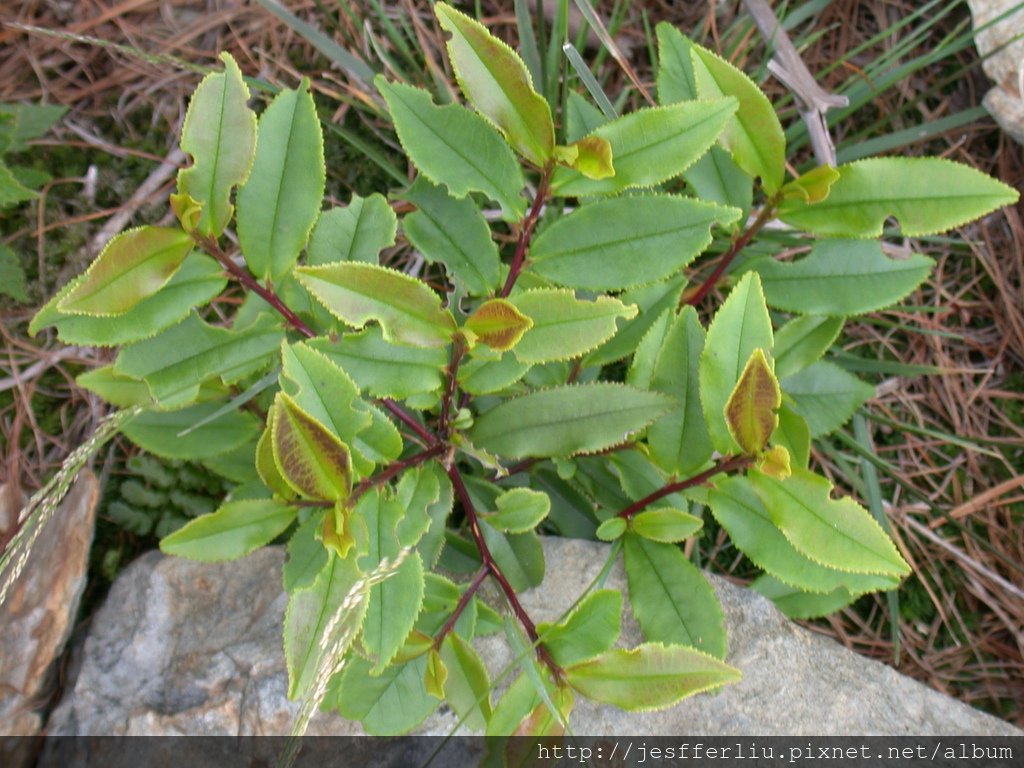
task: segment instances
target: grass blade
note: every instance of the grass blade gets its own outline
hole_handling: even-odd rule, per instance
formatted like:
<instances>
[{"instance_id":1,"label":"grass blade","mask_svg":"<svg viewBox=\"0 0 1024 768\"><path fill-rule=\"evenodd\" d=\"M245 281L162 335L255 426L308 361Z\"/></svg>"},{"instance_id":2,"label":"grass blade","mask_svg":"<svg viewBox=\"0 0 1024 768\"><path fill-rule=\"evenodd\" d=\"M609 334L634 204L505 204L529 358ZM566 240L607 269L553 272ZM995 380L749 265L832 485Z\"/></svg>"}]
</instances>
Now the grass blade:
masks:
<instances>
[{"instance_id":1,"label":"grass blade","mask_svg":"<svg viewBox=\"0 0 1024 768\"><path fill-rule=\"evenodd\" d=\"M862 456L861 461L861 470L865 483L868 507L872 515L888 534L892 537L892 526L883 508L881 490L876 466ZM886 592L886 597L890 628L890 635L893 646L893 665L899 665L901 648L899 591L894 589ZM858 411L853 418L854 439L868 452L875 453L874 449L863 413Z\"/></svg>"},{"instance_id":2,"label":"grass blade","mask_svg":"<svg viewBox=\"0 0 1024 768\"><path fill-rule=\"evenodd\" d=\"M275 0L257 0L261 6L274 15L312 45L349 76L358 81L368 89L372 87L372 80L375 73L367 64L356 57L318 29L294 15Z\"/></svg>"}]
</instances>

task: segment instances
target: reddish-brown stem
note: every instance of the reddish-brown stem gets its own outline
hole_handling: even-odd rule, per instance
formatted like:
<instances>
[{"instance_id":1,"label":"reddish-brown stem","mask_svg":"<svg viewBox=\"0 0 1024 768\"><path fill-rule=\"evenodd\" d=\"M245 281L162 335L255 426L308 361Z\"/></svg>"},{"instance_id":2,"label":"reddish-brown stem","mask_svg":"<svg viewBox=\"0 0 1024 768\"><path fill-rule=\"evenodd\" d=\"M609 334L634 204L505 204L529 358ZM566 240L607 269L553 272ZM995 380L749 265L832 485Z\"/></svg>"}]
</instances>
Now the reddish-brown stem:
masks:
<instances>
[{"instance_id":1,"label":"reddish-brown stem","mask_svg":"<svg viewBox=\"0 0 1024 768\"><path fill-rule=\"evenodd\" d=\"M583 357L579 357L574 360L566 379L566 384L573 384L583 369Z\"/></svg>"},{"instance_id":2,"label":"reddish-brown stem","mask_svg":"<svg viewBox=\"0 0 1024 768\"><path fill-rule=\"evenodd\" d=\"M680 306L690 305L695 307L704 299L717 283L736 256L746 247L757 234L774 216L778 201L775 197L766 202L757 218L744 231L734 238L729 249L720 258L712 273L694 293L688 296L684 293L680 301Z\"/></svg>"},{"instance_id":3,"label":"reddish-brown stem","mask_svg":"<svg viewBox=\"0 0 1024 768\"><path fill-rule=\"evenodd\" d=\"M439 444L438 438L417 421L411 414L394 401L389 399L383 399L378 402L402 422L408 426L429 448Z\"/></svg>"},{"instance_id":4,"label":"reddish-brown stem","mask_svg":"<svg viewBox=\"0 0 1024 768\"><path fill-rule=\"evenodd\" d=\"M434 647L439 648L444 639L452 630L472 598L482 585L489 573L487 566L481 566L474 578L460 598L454 610L445 623L438 632L434 641Z\"/></svg>"},{"instance_id":5,"label":"reddish-brown stem","mask_svg":"<svg viewBox=\"0 0 1024 768\"><path fill-rule=\"evenodd\" d=\"M524 220L517 243L515 252L506 281L499 295L503 298L509 295L524 265L526 255L533 232L547 197L550 178L554 166L550 165L543 170L534 200L530 210Z\"/></svg>"},{"instance_id":6,"label":"reddish-brown stem","mask_svg":"<svg viewBox=\"0 0 1024 768\"><path fill-rule=\"evenodd\" d=\"M457 466L453 463L445 468L466 515L469 526L482 560L482 566L498 583L513 613L524 629L530 641L536 648L538 658L549 667L557 679L562 679L563 671L543 645L539 641L539 636L534 623L521 604L515 591L494 559L484 538L477 513Z\"/></svg>"},{"instance_id":7,"label":"reddish-brown stem","mask_svg":"<svg viewBox=\"0 0 1024 768\"><path fill-rule=\"evenodd\" d=\"M291 310L271 288L261 285L248 270L236 264L221 248L213 237L194 235L197 242L224 267L227 272L247 289L257 294L281 315L298 332L306 338L312 338L317 335L308 325ZM438 439L421 425L404 409L392 400L384 399L380 403L420 437L428 447L438 444Z\"/></svg>"},{"instance_id":8,"label":"reddish-brown stem","mask_svg":"<svg viewBox=\"0 0 1024 768\"><path fill-rule=\"evenodd\" d=\"M194 235L198 242L210 255L214 257L229 274L247 289L257 294L283 317L298 332L308 339L316 335L314 331L286 305L271 288L261 285L255 277L246 269L236 264L220 247L216 240L210 236L202 236Z\"/></svg>"},{"instance_id":9,"label":"reddish-brown stem","mask_svg":"<svg viewBox=\"0 0 1024 768\"><path fill-rule=\"evenodd\" d=\"M449 365L446 372L446 388L442 399L438 427L438 433L446 437L451 435L450 415L456 394L458 369L466 351L466 347L462 340L461 336L457 334L453 341ZM460 403L460 407L465 407Z\"/></svg>"},{"instance_id":10,"label":"reddish-brown stem","mask_svg":"<svg viewBox=\"0 0 1024 768\"><path fill-rule=\"evenodd\" d=\"M385 483L406 470L413 468L439 455L445 451L445 445L438 443L433 446L406 459L393 462L377 473L360 481L354 488L349 498L349 503L353 504L359 497L372 488Z\"/></svg>"},{"instance_id":11,"label":"reddish-brown stem","mask_svg":"<svg viewBox=\"0 0 1024 768\"><path fill-rule=\"evenodd\" d=\"M667 484L660 489L637 501L620 511L618 516L627 520L633 515L643 510L649 505L669 495L703 484L716 475L748 466L754 460L750 456L737 456L722 459L709 469L687 479Z\"/></svg>"}]
</instances>

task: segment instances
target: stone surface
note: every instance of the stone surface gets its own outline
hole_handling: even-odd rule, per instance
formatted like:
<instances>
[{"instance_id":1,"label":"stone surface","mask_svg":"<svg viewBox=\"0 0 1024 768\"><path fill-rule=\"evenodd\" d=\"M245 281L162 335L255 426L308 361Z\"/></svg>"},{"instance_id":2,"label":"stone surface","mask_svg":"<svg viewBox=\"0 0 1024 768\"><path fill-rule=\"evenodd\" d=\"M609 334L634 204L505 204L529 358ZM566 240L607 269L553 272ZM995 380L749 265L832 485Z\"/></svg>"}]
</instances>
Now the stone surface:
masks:
<instances>
[{"instance_id":1,"label":"stone surface","mask_svg":"<svg viewBox=\"0 0 1024 768\"><path fill-rule=\"evenodd\" d=\"M976 45L981 56L983 69L995 85L984 97L984 105L1006 133L1019 143L1024 143L1024 54L1024 38L1009 42L1024 33L1024 6L1020 6L1019 0L968 0L975 31L1016 8L1015 12L989 27L975 33Z\"/></svg>"},{"instance_id":2,"label":"stone surface","mask_svg":"<svg viewBox=\"0 0 1024 768\"><path fill-rule=\"evenodd\" d=\"M30 736L39 732L42 722L36 710L45 703L49 674L52 663L61 652L70 633L85 582L99 491L99 481L91 471L84 469L51 520L39 534L25 567L0 610L0 735ZM8 509L0 512L0 518L13 525L24 499L13 505L5 486L0 486L0 499ZM14 759L7 755L0 755L0 763Z\"/></svg>"},{"instance_id":3,"label":"stone surface","mask_svg":"<svg viewBox=\"0 0 1024 768\"><path fill-rule=\"evenodd\" d=\"M287 734L297 706L285 700L286 676L279 639L285 599L280 587L281 550L268 548L233 564L205 565L148 554L124 571L92 624L78 678L49 722L50 734ZM729 662L743 671L744 679L713 696L696 696L662 712L633 714L578 699L571 723L576 734L755 735L1020 735L1011 725L971 708L790 623L763 597L712 577L724 608L730 639ZM608 553L607 545L584 541L548 539L544 543L548 566L545 589L525 593L523 603L537 621L557 618L598 574ZM502 669L511 658L502 638L481 639L480 652L493 671ZM312 722L309 734L355 734L359 729L337 717L319 713ZM445 734L455 722L450 712L434 714L423 726L424 733ZM637 627L628 616L622 641L628 646L640 642ZM614 569L607 586L625 588L621 568Z\"/></svg>"}]
</instances>

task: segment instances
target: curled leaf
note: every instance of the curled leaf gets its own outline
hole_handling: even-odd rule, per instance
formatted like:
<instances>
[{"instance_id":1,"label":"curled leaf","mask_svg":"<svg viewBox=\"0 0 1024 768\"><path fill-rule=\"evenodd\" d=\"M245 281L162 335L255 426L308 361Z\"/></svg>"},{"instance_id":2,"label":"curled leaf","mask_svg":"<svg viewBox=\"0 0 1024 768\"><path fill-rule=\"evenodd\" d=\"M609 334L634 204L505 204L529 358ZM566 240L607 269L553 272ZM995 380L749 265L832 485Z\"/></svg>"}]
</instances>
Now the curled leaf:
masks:
<instances>
[{"instance_id":1,"label":"curled leaf","mask_svg":"<svg viewBox=\"0 0 1024 768\"><path fill-rule=\"evenodd\" d=\"M93 316L110 316L124 313L149 296L155 293L169 281L181 266L193 248L191 237L179 229L148 226L122 232L110 241L83 276L59 303L57 308L62 312Z\"/></svg>"},{"instance_id":2,"label":"curled leaf","mask_svg":"<svg viewBox=\"0 0 1024 768\"><path fill-rule=\"evenodd\" d=\"M504 352L514 348L524 334L533 326L533 321L508 300L502 299L492 299L483 303L467 320L465 326L478 340L498 352Z\"/></svg>"},{"instance_id":3,"label":"curled leaf","mask_svg":"<svg viewBox=\"0 0 1024 768\"><path fill-rule=\"evenodd\" d=\"M781 393L778 382L762 348L755 348L725 406L726 422L730 433L744 451L750 455L762 451L779 422L775 411L781 404Z\"/></svg>"},{"instance_id":4,"label":"curled leaf","mask_svg":"<svg viewBox=\"0 0 1024 768\"><path fill-rule=\"evenodd\" d=\"M273 456L278 470L285 481L300 494L312 499L337 501L346 498L351 486L351 461L348 449L334 434L298 406L290 396L279 392L275 401L272 438Z\"/></svg>"}]
</instances>

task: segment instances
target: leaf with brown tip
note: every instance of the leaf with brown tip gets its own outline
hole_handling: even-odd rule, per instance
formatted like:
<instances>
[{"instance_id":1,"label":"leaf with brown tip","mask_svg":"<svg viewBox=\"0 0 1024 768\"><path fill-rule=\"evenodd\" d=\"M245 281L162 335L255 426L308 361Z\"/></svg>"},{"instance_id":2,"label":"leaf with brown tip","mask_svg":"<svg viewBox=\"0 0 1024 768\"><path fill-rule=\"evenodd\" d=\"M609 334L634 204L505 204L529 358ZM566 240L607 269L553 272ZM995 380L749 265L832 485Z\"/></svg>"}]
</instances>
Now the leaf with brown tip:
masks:
<instances>
[{"instance_id":1,"label":"leaf with brown tip","mask_svg":"<svg viewBox=\"0 0 1024 768\"><path fill-rule=\"evenodd\" d=\"M778 382L761 347L754 350L726 404L725 411L726 422L730 433L744 451L749 454L758 453L763 450L778 423L778 417L774 410L781 406L781 393Z\"/></svg>"},{"instance_id":2,"label":"leaf with brown tip","mask_svg":"<svg viewBox=\"0 0 1024 768\"><path fill-rule=\"evenodd\" d=\"M272 433L273 454L277 467L285 481L299 493L311 499L337 501L347 497L351 487L351 461L348 448L331 432L298 406L292 398L280 391L275 402L276 413L273 420Z\"/></svg>"}]
</instances>

